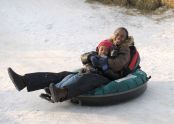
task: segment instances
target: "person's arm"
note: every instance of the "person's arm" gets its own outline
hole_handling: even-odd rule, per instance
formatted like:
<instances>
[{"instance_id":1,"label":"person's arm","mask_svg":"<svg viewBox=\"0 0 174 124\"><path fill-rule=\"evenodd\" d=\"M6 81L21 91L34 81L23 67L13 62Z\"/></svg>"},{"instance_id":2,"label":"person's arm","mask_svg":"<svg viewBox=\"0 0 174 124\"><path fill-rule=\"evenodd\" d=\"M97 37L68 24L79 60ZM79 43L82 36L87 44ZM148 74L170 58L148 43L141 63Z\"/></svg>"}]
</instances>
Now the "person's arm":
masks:
<instances>
[{"instance_id":1,"label":"person's arm","mask_svg":"<svg viewBox=\"0 0 174 124\"><path fill-rule=\"evenodd\" d=\"M97 56L97 52L93 51L89 52L88 52L81 55L81 60L84 65L87 64L91 63L90 58L92 56Z\"/></svg>"},{"instance_id":2,"label":"person's arm","mask_svg":"<svg viewBox=\"0 0 174 124\"><path fill-rule=\"evenodd\" d=\"M103 72L103 75L110 79L111 80L115 80L122 77L118 74L116 73L115 73L110 69L106 70L108 71Z\"/></svg>"},{"instance_id":3,"label":"person's arm","mask_svg":"<svg viewBox=\"0 0 174 124\"><path fill-rule=\"evenodd\" d=\"M115 72L121 71L123 69L128 66L130 59L130 51L129 47L124 47L120 48L118 53L116 57L112 58L108 58L108 62L109 68L113 70Z\"/></svg>"}]
</instances>

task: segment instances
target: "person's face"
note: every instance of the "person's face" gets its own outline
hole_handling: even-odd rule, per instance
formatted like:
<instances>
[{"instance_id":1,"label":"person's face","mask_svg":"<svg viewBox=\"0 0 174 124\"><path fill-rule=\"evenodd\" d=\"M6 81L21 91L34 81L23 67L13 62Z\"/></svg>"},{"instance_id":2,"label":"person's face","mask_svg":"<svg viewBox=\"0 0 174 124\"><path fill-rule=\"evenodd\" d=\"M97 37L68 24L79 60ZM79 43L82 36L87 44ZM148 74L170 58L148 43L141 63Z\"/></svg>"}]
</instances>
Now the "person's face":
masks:
<instances>
[{"instance_id":1,"label":"person's face","mask_svg":"<svg viewBox=\"0 0 174 124\"><path fill-rule=\"evenodd\" d=\"M98 50L99 51L98 54L100 56L107 56L109 53L109 49L108 48L104 46L100 46Z\"/></svg>"},{"instance_id":2,"label":"person's face","mask_svg":"<svg viewBox=\"0 0 174 124\"><path fill-rule=\"evenodd\" d=\"M120 45L125 39L126 41L126 32L124 30L120 29L116 31L114 35L115 35L114 45Z\"/></svg>"}]
</instances>

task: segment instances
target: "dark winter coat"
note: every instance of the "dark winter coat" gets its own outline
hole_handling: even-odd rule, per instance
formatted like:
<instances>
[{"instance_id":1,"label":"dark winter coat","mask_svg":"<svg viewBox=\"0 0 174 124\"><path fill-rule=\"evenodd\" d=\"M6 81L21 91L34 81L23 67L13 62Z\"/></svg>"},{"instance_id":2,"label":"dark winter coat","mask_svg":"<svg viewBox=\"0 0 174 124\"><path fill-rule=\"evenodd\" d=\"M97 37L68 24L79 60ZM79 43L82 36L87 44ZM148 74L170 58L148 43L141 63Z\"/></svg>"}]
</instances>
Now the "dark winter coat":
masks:
<instances>
[{"instance_id":1,"label":"dark winter coat","mask_svg":"<svg viewBox=\"0 0 174 124\"><path fill-rule=\"evenodd\" d=\"M114 46L111 51L111 54L108 60L108 64L111 69L113 72L118 74L122 77L125 69L128 67L130 60L130 49L129 47L135 44L134 43L133 37L131 37L129 36L128 40L124 41L121 45L117 46ZM108 39L112 42L113 42L113 39Z\"/></svg>"}]
</instances>

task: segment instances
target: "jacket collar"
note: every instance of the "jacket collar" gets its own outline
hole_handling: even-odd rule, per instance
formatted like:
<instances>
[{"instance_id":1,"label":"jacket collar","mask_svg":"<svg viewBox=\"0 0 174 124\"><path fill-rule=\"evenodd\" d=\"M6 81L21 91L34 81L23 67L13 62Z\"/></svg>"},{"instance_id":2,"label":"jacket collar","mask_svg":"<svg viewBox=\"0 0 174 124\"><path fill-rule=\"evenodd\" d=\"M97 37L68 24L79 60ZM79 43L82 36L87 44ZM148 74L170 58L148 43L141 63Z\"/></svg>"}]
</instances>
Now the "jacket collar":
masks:
<instances>
[{"instance_id":1,"label":"jacket collar","mask_svg":"<svg viewBox=\"0 0 174 124\"><path fill-rule=\"evenodd\" d=\"M124 42L120 44L119 47L127 47L134 46L134 40L133 36L129 36L127 40L123 41ZM113 38L115 37L112 37L108 39L113 43L115 39Z\"/></svg>"}]
</instances>

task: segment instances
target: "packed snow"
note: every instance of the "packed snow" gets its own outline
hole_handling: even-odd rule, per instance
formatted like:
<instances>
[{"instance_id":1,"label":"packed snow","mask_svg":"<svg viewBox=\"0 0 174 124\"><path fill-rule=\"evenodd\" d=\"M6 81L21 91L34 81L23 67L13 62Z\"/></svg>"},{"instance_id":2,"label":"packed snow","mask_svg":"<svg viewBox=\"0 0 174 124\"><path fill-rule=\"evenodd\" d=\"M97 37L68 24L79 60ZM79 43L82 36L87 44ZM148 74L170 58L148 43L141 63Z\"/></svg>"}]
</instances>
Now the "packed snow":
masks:
<instances>
[{"instance_id":1,"label":"packed snow","mask_svg":"<svg viewBox=\"0 0 174 124\"><path fill-rule=\"evenodd\" d=\"M174 71L173 67L174 55L174 10L169 10L159 15L151 14L142 15L137 9L128 9L115 6L107 6L97 3L90 4L82 0L0 0L0 87L0 124L28 123L29 124L44 123L55 124L53 123L68 124L118 124L173 124L174 120ZM82 66L80 59L81 54L88 51L94 50L98 42L109 37L116 28L121 26L126 27L135 40L135 43L141 55L141 67L147 74L153 77L148 83L148 87L145 93L136 99L120 104L109 106L98 107L80 106L72 104L68 101L62 103L52 104L39 98L39 95L43 90L28 93L26 89L20 92L17 91L8 76L6 68L11 67L20 74L35 72L59 72L65 70L71 71Z\"/></svg>"}]
</instances>

